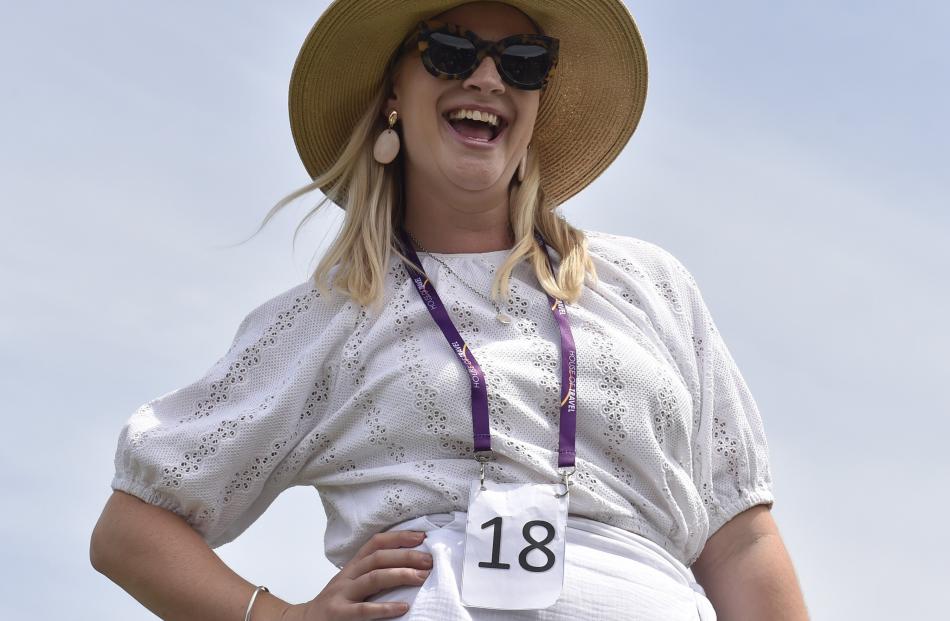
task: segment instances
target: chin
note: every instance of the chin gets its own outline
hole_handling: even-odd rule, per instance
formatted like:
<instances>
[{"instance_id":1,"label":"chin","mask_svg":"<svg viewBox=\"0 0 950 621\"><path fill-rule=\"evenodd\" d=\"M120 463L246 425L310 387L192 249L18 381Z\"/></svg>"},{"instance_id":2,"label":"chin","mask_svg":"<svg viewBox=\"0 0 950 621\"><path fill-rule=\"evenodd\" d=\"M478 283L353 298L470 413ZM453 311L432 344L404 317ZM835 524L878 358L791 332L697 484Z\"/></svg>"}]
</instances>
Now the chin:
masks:
<instances>
[{"instance_id":1,"label":"chin","mask_svg":"<svg viewBox=\"0 0 950 621\"><path fill-rule=\"evenodd\" d=\"M454 185L469 191L487 190L502 182L505 171L505 162L486 161L478 158L468 158L448 155L443 161L452 163L443 169L443 173Z\"/></svg>"},{"instance_id":2,"label":"chin","mask_svg":"<svg viewBox=\"0 0 950 621\"><path fill-rule=\"evenodd\" d=\"M489 190L498 185L504 183L502 176L502 170L487 172L483 174L453 174L447 176L451 183L463 190L474 192Z\"/></svg>"}]
</instances>

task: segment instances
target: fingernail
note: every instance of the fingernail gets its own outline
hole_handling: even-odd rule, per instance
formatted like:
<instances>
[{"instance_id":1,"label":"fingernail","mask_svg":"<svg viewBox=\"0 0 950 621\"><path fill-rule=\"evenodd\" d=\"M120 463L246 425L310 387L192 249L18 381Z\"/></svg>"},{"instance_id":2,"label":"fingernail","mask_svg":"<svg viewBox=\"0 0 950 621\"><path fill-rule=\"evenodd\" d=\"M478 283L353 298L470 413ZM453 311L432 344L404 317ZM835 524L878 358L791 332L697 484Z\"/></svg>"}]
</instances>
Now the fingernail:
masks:
<instances>
[{"instance_id":1,"label":"fingernail","mask_svg":"<svg viewBox=\"0 0 950 621\"><path fill-rule=\"evenodd\" d=\"M417 575L421 578L427 578L430 572L429 570L416 570Z\"/></svg>"}]
</instances>

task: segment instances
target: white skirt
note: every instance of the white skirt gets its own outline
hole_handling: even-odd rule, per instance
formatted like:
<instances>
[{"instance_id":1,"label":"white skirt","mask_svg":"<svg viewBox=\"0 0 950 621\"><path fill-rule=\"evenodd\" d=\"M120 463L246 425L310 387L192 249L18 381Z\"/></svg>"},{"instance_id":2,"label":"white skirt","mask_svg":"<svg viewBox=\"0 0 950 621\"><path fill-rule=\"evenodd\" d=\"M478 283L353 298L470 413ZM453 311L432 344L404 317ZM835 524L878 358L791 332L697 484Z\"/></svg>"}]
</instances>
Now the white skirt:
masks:
<instances>
[{"instance_id":1,"label":"white skirt","mask_svg":"<svg viewBox=\"0 0 950 621\"><path fill-rule=\"evenodd\" d=\"M393 526L387 530L418 530L427 532L427 539L413 549L426 551L433 555L433 569L422 586L399 587L374 594L366 602L401 601L410 603L410 610L398 619L454 621L489 620L514 620L573 621L580 619L595 621L687 621L715 621L717 616L701 585L695 581L691 571L659 545L641 535L583 517L569 514L567 521L564 586L559 600L547 609L510 611L467 607L462 604L460 594L467 514L464 510L418 517Z\"/></svg>"}]
</instances>

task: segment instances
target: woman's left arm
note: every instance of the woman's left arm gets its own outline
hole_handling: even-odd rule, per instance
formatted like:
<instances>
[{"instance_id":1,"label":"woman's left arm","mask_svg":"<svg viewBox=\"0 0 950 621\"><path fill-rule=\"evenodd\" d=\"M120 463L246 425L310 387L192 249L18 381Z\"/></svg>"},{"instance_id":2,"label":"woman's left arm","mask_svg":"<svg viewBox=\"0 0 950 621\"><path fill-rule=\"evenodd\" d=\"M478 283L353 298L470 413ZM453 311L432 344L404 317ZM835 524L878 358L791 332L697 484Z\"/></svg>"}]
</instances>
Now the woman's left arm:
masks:
<instances>
[{"instance_id":1,"label":"woman's left arm","mask_svg":"<svg viewBox=\"0 0 950 621\"><path fill-rule=\"evenodd\" d=\"M701 554L691 567L696 580L700 583L714 607L719 621L767 620L772 621L808 621L808 615L803 596L790 558L768 506L756 505L728 520L706 543Z\"/></svg>"}]
</instances>

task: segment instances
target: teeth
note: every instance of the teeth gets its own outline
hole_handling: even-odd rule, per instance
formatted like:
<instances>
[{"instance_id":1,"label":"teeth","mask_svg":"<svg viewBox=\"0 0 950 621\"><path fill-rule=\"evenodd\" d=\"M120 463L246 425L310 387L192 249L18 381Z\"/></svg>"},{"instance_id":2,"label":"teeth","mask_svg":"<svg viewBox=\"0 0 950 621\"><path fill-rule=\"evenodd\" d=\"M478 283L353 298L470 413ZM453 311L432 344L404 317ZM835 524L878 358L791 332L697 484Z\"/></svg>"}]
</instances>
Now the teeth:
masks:
<instances>
[{"instance_id":1,"label":"teeth","mask_svg":"<svg viewBox=\"0 0 950 621\"><path fill-rule=\"evenodd\" d=\"M499 127L499 120L498 116L488 112L463 109L458 109L449 113L448 118L451 120L465 118L485 122L495 127Z\"/></svg>"}]
</instances>

